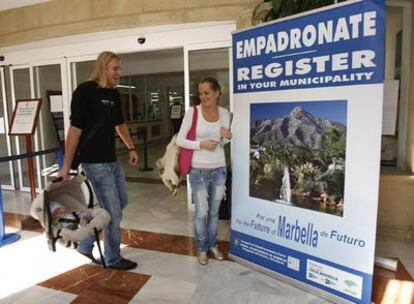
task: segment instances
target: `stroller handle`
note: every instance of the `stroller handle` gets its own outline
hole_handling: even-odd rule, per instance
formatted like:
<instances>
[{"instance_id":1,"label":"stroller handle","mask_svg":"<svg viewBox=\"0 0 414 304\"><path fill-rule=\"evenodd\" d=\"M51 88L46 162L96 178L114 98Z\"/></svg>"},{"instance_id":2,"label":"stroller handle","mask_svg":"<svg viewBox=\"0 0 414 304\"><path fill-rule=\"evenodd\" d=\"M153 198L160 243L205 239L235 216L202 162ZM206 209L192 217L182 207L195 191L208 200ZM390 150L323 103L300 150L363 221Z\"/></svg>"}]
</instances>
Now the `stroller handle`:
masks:
<instances>
[{"instance_id":1,"label":"stroller handle","mask_svg":"<svg viewBox=\"0 0 414 304\"><path fill-rule=\"evenodd\" d=\"M63 178L62 177L58 177L54 179L50 182L54 183L58 183L63 181ZM76 176L79 174L75 173L69 173L70 176Z\"/></svg>"}]
</instances>

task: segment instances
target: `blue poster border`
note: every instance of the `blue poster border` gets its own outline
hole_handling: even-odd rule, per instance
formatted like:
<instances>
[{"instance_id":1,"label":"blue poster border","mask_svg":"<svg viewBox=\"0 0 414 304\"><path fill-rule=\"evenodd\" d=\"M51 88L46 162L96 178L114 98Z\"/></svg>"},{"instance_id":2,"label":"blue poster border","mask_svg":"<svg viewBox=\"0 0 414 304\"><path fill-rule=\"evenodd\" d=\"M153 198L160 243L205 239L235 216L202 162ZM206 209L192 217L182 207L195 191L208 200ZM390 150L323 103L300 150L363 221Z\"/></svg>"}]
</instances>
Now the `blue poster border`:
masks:
<instances>
[{"instance_id":1,"label":"blue poster border","mask_svg":"<svg viewBox=\"0 0 414 304\"><path fill-rule=\"evenodd\" d=\"M302 283L305 283L332 294L355 303L371 303L371 288L373 280L373 276L369 274L311 255L295 250L273 243L245 234L232 229L231 231L230 250L231 254L256 264L272 271L285 275ZM314 282L306 278L306 263L309 259L345 272L361 277L363 281L362 288L362 296L360 300L356 297L352 297L346 294ZM292 270L287 265L287 261L283 262L281 258L273 261L266 257L246 251L244 247L240 245L244 242L248 244L253 244L263 249L278 253L281 256L292 257L299 260L301 266L299 271Z\"/></svg>"},{"instance_id":2,"label":"blue poster border","mask_svg":"<svg viewBox=\"0 0 414 304\"><path fill-rule=\"evenodd\" d=\"M382 101L379 91L384 80L385 50L385 0L367 0L351 1L302 14L234 33L232 50L233 68L233 85L235 113L241 112L247 116L246 106L254 100L268 102L273 91L281 96L296 94L312 94L312 89L331 88L328 95L333 95L338 99L337 91L341 94L358 86L366 91L372 90L372 96L376 96L375 101L368 95L363 97L370 101L369 108L379 107ZM239 205L235 201L232 212L233 218L232 224L230 254L250 262L315 289L320 289L322 294L331 295L355 303L371 303L371 294L373 278L373 260L374 252L364 250L362 263L336 263L335 255L331 257L324 252L324 259L318 257L318 251L295 247L293 249L287 244L282 245L255 237L254 231L238 231L234 219L243 211L253 212L254 206L238 211ZM320 34L325 31L329 21L332 21L328 39L324 36L311 43L305 43L315 30ZM319 265L328 272L320 275L311 272ZM375 244L375 233L366 237L365 241L370 245ZM233 178L233 191L237 191L235 182L238 178L235 171ZM329 282L330 274L337 277L335 282ZM287 45L280 42L287 37L291 41ZM360 265L364 263L364 267L353 266L360 269L349 268L348 265ZM353 281L357 282L358 287L347 285ZM350 261L337 255L339 261ZM374 121L378 127L379 115ZM244 102L237 105L238 98ZM291 257L289 267L287 257ZM348 25L349 35L345 33ZM336 283L340 278L342 285ZM238 162L247 160L238 158ZM247 133L247 128L240 128ZM345 38L340 39L342 32ZM239 112L238 105L242 108Z\"/></svg>"},{"instance_id":3,"label":"blue poster border","mask_svg":"<svg viewBox=\"0 0 414 304\"><path fill-rule=\"evenodd\" d=\"M233 65L234 93L246 93L253 92L312 88L321 87L332 87L367 84L382 83L384 78L385 42L385 12L383 0L362 0L320 11L311 12L306 15L273 23L269 23L233 34ZM332 21L334 26L338 24L339 20L347 17L371 12L375 12L375 35L362 36L363 25L359 23L358 38L342 39L329 43L308 46L302 45L296 49L274 50L278 46L273 46L273 52L266 53L263 47L259 52L259 44L274 45L269 42L269 37L274 37L277 45L279 32L288 32L292 28L301 32L309 25L318 28L318 24L328 21ZM352 67L353 54L366 51L375 55L371 61L376 66L364 66L357 68ZM338 63L344 67L334 71L330 64L334 61L333 56L339 56L338 62L345 60L348 64ZM316 64L313 59L332 56L327 61L318 63L325 67L323 72L317 71ZM243 70L247 73L239 73L250 79L240 79L238 70ZM301 74L305 70L304 66L312 68L305 74ZM280 75L275 76L276 69L282 71ZM294 66L303 59L310 61L301 62L298 67ZM301 70L295 75L295 69ZM344 58L340 54L348 54Z\"/></svg>"}]
</instances>

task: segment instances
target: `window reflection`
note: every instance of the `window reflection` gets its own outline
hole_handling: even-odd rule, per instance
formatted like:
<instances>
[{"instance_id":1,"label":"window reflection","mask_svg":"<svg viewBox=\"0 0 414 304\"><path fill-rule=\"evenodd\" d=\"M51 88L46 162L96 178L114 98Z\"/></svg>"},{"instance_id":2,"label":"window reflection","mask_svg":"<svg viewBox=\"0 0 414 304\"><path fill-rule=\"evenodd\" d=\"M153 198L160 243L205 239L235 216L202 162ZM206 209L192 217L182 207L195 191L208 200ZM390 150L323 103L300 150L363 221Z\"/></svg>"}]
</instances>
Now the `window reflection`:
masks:
<instances>
[{"instance_id":1,"label":"window reflection","mask_svg":"<svg viewBox=\"0 0 414 304\"><path fill-rule=\"evenodd\" d=\"M220 84L222 89L222 95L219 101L220 106L229 109L229 86L230 88L229 79L229 51L227 47L218 49L194 51L190 52L189 58L190 72L190 101L191 105L197 104L199 103L198 96L198 85L199 81L208 76L216 78Z\"/></svg>"},{"instance_id":2,"label":"window reflection","mask_svg":"<svg viewBox=\"0 0 414 304\"><path fill-rule=\"evenodd\" d=\"M166 117L172 104L177 103L184 105L184 92L183 73L166 73L157 75L127 76L121 77L118 89L120 92L123 111L126 118L129 122L136 122L162 120Z\"/></svg>"}]
</instances>

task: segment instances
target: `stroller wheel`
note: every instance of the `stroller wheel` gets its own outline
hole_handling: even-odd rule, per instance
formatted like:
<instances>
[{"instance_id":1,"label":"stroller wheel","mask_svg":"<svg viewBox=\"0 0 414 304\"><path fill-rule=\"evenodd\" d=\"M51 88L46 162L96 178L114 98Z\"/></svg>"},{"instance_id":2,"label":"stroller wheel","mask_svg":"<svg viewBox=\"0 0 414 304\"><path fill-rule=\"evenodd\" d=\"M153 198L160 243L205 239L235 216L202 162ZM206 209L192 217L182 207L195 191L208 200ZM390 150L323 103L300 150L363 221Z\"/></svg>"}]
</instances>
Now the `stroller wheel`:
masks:
<instances>
[{"instance_id":1,"label":"stroller wheel","mask_svg":"<svg viewBox=\"0 0 414 304\"><path fill-rule=\"evenodd\" d=\"M48 249L53 252L57 251L56 250L56 243L55 239L47 239Z\"/></svg>"}]
</instances>

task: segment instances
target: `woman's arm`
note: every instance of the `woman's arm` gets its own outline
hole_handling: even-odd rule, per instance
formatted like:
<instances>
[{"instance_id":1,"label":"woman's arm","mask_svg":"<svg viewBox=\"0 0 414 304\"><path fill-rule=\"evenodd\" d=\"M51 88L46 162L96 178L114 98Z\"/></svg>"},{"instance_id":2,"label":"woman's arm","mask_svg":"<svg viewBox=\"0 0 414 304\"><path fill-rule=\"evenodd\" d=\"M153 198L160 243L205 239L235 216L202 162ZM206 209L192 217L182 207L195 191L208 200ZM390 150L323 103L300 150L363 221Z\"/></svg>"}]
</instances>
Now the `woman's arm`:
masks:
<instances>
[{"instance_id":1,"label":"woman's arm","mask_svg":"<svg viewBox=\"0 0 414 304\"><path fill-rule=\"evenodd\" d=\"M221 140L222 145L229 143L232 137L232 133L230 130L230 115L229 111L223 108L221 110L220 120L221 122L220 134L222 138L222 142Z\"/></svg>"}]
</instances>

